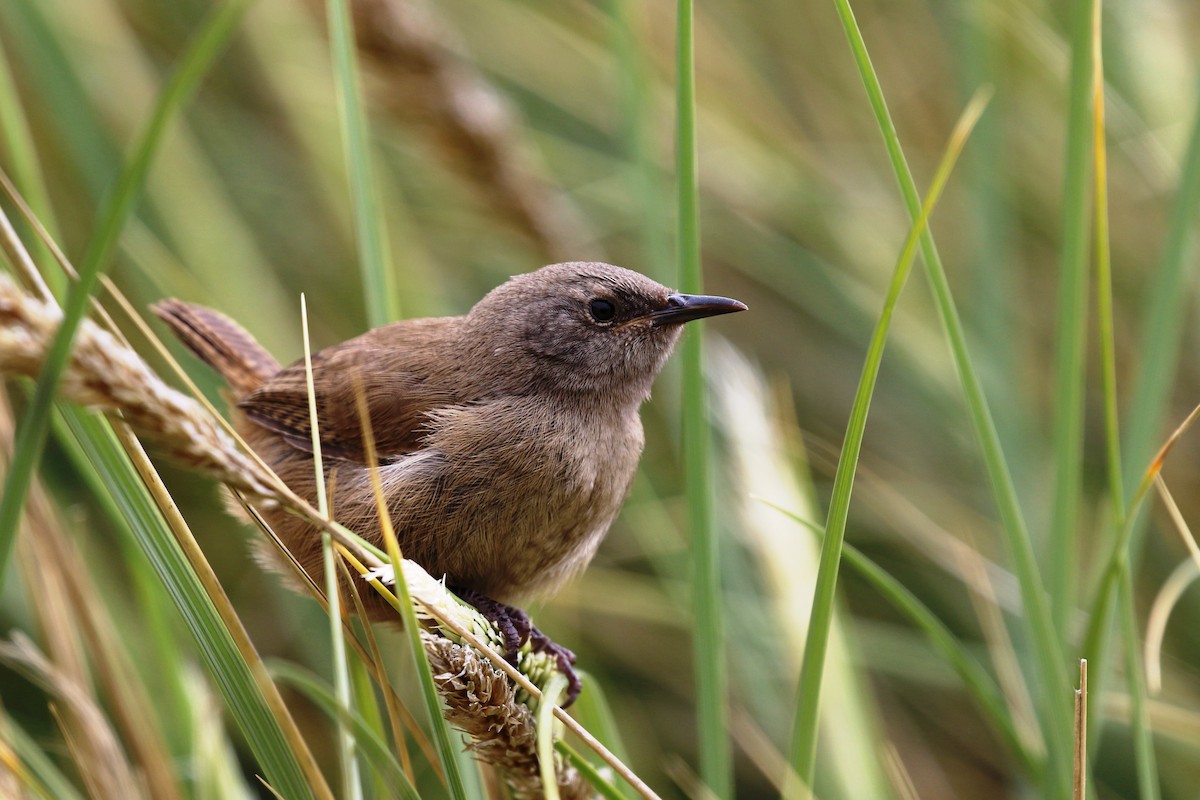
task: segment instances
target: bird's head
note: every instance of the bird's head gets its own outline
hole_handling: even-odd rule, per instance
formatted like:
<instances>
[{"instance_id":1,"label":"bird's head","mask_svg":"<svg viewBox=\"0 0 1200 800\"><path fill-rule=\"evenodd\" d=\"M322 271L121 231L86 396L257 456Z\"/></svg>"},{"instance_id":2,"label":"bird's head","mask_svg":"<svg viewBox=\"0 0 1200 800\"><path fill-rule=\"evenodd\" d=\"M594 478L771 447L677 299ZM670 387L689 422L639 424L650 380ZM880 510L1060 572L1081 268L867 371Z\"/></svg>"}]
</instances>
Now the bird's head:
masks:
<instances>
[{"instance_id":1,"label":"bird's head","mask_svg":"<svg viewBox=\"0 0 1200 800\"><path fill-rule=\"evenodd\" d=\"M745 305L730 298L680 294L632 270L596 262L572 262L552 265L514 277L485 296L468 314L469 346L483 348L479 355L494 360L497 380L514 380L511 391L552 391L568 393L609 394L641 401L648 395L652 383L678 339L684 322L747 309Z\"/></svg>"}]
</instances>

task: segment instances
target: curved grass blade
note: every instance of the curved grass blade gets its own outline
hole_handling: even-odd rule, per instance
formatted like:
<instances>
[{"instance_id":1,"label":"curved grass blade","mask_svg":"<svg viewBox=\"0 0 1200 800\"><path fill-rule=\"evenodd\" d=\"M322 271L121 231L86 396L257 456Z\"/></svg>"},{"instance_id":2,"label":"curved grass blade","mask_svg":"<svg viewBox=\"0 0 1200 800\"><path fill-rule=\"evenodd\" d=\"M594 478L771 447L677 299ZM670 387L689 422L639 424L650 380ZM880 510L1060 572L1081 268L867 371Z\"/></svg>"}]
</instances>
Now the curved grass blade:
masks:
<instances>
[{"instance_id":1,"label":"curved grass blade","mask_svg":"<svg viewBox=\"0 0 1200 800\"><path fill-rule=\"evenodd\" d=\"M224 699L228 713L236 721L269 782L290 798L331 796L289 717L282 721L275 716L247 662L184 553L106 420L67 407L61 411L69 428L117 504L196 643L199 657ZM292 731L289 735L281 726L281 722Z\"/></svg>"},{"instance_id":2,"label":"curved grass blade","mask_svg":"<svg viewBox=\"0 0 1200 800\"><path fill-rule=\"evenodd\" d=\"M1067 703L1057 701L1073 690L1045 591L1036 556L981 382L968 351L967 341L932 234L927 229L920 236L922 258L972 420L1018 582L1036 670L1041 679L1045 702L1039 703L1051 765L1047 793L1059 797L1069 790L1072 745L1071 740L1072 715ZM905 158L879 82L848 0L834 0L910 216L916 219L920 213L920 197Z\"/></svg>"},{"instance_id":3,"label":"curved grass blade","mask_svg":"<svg viewBox=\"0 0 1200 800\"><path fill-rule=\"evenodd\" d=\"M353 207L353 217L369 327L377 327L398 319L400 312L378 190L373 179L367 118L364 109L356 59L353 26L347 0L328 0L327 6L330 42L337 91L338 111Z\"/></svg>"},{"instance_id":4,"label":"curved grass blade","mask_svg":"<svg viewBox=\"0 0 1200 800\"><path fill-rule=\"evenodd\" d=\"M554 710L567 686L567 678L562 672L555 672L546 683L536 711L536 747L539 763L539 769L545 800L559 800L560 796L555 768L554 751Z\"/></svg>"},{"instance_id":5,"label":"curved grass blade","mask_svg":"<svg viewBox=\"0 0 1200 800\"><path fill-rule=\"evenodd\" d=\"M878 591L889 602L924 632L935 649L958 675L1022 767L1031 776L1038 776L1045 766L1029 750L1013 723L1013 719L1006 706L1001 689L985 668L964 646L951 630L915 595L897 579L852 545L843 543L843 560ZM824 530L788 510L763 499L764 503L823 537Z\"/></svg>"},{"instance_id":6,"label":"curved grass blade","mask_svg":"<svg viewBox=\"0 0 1200 800\"><path fill-rule=\"evenodd\" d=\"M403 768L386 743L360 715L341 704L332 689L314 674L295 665L285 662L272 662L269 666L272 676L300 691L340 725L346 727L352 734L356 745L386 782L390 790L406 800L420 800L420 796Z\"/></svg>"},{"instance_id":7,"label":"curved grass blade","mask_svg":"<svg viewBox=\"0 0 1200 800\"><path fill-rule=\"evenodd\" d=\"M802 660L792 738L791 762L795 775L790 773L785 795L796 798L812 788L815 769L821 685L834 609L837 575L841 558L852 490L871 400L882 360L893 313L914 261L918 240L926 229L929 216L937 202L973 125L983 111L987 96L977 95L968 105L954 131L924 203L921 207L898 258L880 315L871 338L837 467L822 547L807 640Z\"/></svg>"}]
</instances>

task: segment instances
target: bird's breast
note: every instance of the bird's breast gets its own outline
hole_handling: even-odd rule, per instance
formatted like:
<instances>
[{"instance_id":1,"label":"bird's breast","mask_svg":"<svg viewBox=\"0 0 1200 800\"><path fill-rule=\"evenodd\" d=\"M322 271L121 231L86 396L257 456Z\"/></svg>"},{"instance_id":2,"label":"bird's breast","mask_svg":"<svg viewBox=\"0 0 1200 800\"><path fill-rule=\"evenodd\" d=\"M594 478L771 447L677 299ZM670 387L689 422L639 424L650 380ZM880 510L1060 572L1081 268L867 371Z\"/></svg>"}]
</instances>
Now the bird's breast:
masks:
<instances>
[{"instance_id":1,"label":"bird's breast","mask_svg":"<svg viewBox=\"0 0 1200 800\"><path fill-rule=\"evenodd\" d=\"M398 462L392 503L393 516L401 519L414 557L434 574L445 573L449 580L505 601L551 592L588 563L618 512L630 485L644 441L637 413L619 414L526 399L510 399L463 407L436 415L423 454L414 454L411 471ZM439 531L434 537L421 533L433 526Z\"/></svg>"}]
</instances>

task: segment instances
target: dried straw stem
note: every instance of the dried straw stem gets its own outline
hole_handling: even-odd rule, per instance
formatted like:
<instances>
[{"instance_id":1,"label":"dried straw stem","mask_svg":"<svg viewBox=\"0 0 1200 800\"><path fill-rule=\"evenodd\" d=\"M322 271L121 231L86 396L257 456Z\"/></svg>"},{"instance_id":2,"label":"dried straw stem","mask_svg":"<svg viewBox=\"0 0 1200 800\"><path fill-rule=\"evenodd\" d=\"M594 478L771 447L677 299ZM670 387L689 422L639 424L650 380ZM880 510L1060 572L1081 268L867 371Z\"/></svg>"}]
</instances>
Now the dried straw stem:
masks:
<instances>
[{"instance_id":1,"label":"dried straw stem","mask_svg":"<svg viewBox=\"0 0 1200 800\"><path fill-rule=\"evenodd\" d=\"M496 90L477 71L451 51L452 36L427 3L411 0L350 0L359 54L376 79L370 87L396 118L425 132L451 165L475 185L494 211L533 242L545 257L553 261L569 260L591 236L565 199L553 195L549 186L537 177L530 158L522 146L512 114ZM312 2L314 8L322 9L324 4Z\"/></svg>"},{"instance_id":2,"label":"dried straw stem","mask_svg":"<svg viewBox=\"0 0 1200 800\"><path fill-rule=\"evenodd\" d=\"M275 499L274 482L253 459L249 458L198 402L165 384L134 351L87 318L77 331L71 359L59 387L62 398L83 406L119 412L132 427L165 449L171 458L214 477L260 499ZM60 309L26 294L6 276L0 276L0 371L36 377L62 318Z\"/></svg>"}]
</instances>

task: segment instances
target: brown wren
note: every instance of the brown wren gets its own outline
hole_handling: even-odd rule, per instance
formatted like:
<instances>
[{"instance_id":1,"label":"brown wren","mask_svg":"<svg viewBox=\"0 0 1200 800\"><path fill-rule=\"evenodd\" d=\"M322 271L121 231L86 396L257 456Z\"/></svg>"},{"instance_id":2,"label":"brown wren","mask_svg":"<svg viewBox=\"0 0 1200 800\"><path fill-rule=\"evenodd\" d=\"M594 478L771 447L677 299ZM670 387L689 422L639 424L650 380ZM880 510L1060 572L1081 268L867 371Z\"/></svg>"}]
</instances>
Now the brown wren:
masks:
<instances>
[{"instance_id":1,"label":"brown wren","mask_svg":"<svg viewBox=\"0 0 1200 800\"><path fill-rule=\"evenodd\" d=\"M688 321L747 309L735 299L677 293L638 273L604 263L574 262L547 266L512 278L486 295L464 316L404 320L378 328L311 356L321 448L335 518L365 539L383 546L355 396L365 393L388 508L402 552L497 622L506 637L509 657L532 635L536 649L551 650L570 679L569 701L579 692L572 654L534 629L525 614L510 605L552 592L588 564L628 493L644 443L639 408ZM294 491L311 500L316 496L308 395L303 360L284 368L242 328L218 312L172 299L156 305L155 311L191 350L223 376L237 401L236 429ZM321 540L314 526L277 508L262 513L305 570L320 582L322 573Z\"/></svg>"}]
</instances>

